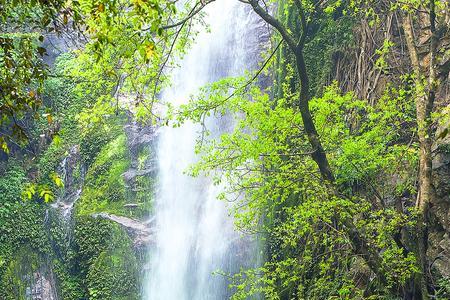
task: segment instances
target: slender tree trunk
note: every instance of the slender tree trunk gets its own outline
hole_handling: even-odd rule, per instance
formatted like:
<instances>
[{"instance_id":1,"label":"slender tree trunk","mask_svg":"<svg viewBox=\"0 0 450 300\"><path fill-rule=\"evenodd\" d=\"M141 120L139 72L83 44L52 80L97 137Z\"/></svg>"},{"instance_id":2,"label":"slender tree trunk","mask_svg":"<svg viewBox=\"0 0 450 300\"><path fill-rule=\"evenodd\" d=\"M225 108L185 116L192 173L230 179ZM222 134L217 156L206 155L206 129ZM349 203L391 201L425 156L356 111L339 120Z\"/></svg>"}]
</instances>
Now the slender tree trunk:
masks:
<instances>
[{"instance_id":1,"label":"slender tree trunk","mask_svg":"<svg viewBox=\"0 0 450 300\"><path fill-rule=\"evenodd\" d=\"M334 183L334 177L325 152L316 129L309 107L310 94L309 89L309 80L306 69L303 53L301 49L293 49L295 55L297 68L301 85L298 106L303 120L304 128L311 146L313 148L312 157L318 166L321 174L322 178L330 183Z\"/></svg>"},{"instance_id":2,"label":"slender tree trunk","mask_svg":"<svg viewBox=\"0 0 450 300\"><path fill-rule=\"evenodd\" d=\"M412 19L410 14L404 16L402 25L405 35L410 58L414 73L415 79L416 114L419 143L419 159L418 192L416 206L420 213L417 229L418 240L417 241L417 255L422 271L416 280L416 287L420 285L420 291L416 291L416 298L429 299L429 289L430 285L429 272L429 266L427 257L428 241L429 219L430 207L434 201L434 188L432 180L432 145L433 141L432 120L431 116L435 99L436 81L436 73L435 66L436 62L437 40L435 25L435 13L434 0L429 0L430 20L430 28L431 34L429 54L430 55L429 70L427 76L422 70L415 42ZM426 77L428 77L428 84L426 84Z\"/></svg>"}]
</instances>

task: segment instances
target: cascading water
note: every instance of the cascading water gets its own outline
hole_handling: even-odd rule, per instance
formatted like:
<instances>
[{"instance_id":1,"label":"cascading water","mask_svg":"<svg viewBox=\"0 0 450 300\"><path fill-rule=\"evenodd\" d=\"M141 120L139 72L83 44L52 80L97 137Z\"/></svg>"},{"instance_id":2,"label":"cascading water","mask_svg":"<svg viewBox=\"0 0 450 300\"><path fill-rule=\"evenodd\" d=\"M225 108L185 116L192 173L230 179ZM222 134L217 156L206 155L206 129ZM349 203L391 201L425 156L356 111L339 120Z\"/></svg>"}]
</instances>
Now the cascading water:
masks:
<instances>
[{"instance_id":1,"label":"cascading water","mask_svg":"<svg viewBox=\"0 0 450 300\"><path fill-rule=\"evenodd\" d=\"M256 248L249 252L251 245L243 240L235 230L224 203L215 199L220 189L207 178L191 178L183 173L189 165L195 161L194 146L199 130L198 126L188 123L179 128L162 128L159 134L158 151L159 172L155 208L156 223L155 227L156 235L155 246L150 249L150 264L144 289L145 299L156 300L226 299L230 294L227 280L222 275L213 275L213 271L233 272L256 257ZM207 14L206 21L209 25L210 31L200 33L195 43L181 63L181 67L172 74L172 86L163 93L162 99L176 105L187 102L190 94L195 94L201 86L225 76L243 75L243 70L250 69L257 63L258 52L263 38L267 41L267 37L254 15L247 7L234 0L222 0L211 4L205 10ZM212 120L214 127L220 127L220 120ZM250 257L242 252L253 253Z\"/></svg>"}]
</instances>

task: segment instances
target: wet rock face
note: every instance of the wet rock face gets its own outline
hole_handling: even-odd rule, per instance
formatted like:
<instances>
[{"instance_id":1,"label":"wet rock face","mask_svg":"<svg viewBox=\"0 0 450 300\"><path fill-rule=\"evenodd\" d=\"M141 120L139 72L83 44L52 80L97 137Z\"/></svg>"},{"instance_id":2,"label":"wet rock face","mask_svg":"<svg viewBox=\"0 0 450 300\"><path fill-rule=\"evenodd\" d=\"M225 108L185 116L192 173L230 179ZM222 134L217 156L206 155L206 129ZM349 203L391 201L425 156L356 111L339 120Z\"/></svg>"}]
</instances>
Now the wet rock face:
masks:
<instances>
[{"instance_id":1,"label":"wet rock face","mask_svg":"<svg viewBox=\"0 0 450 300\"><path fill-rule=\"evenodd\" d=\"M130 152L131 166L133 169L137 169L139 165L138 158L138 153L141 148L152 144L156 136L155 132L155 128L151 126L145 126L139 125L136 121L132 121L125 125L124 128L127 138L128 147Z\"/></svg>"},{"instance_id":2,"label":"wet rock face","mask_svg":"<svg viewBox=\"0 0 450 300\"><path fill-rule=\"evenodd\" d=\"M51 67L53 67L58 56L64 53L68 53L72 50L79 49L85 44L86 40L83 36L78 34L74 31L70 29L66 28L60 33L46 34L43 42L41 46L46 49L46 54L43 58L45 63Z\"/></svg>"},{"instance_id":3,"label":"wet rock face","mask_svg":"<svg viewBox=\"0 0 450 300\"><path fill-rule=\"evenodd\" d=\"M155 154L155 141L157 137L157 132L156 127L136 122L131 115L124 129L126 136L127 146L129 153L129 159L130 163L129 167L122 175L127 193L126 204L124 207L131 210L139 210L141 204L143 205L151 199L154 192L153 185L158 169Z\"/></svg>"},{"instance_id":4,"label":"wet rock face","mask_svg":"<svg viewBox=\"0 0 450 300\"><path fill-rule=\"evenodd\" d=\"M154 150L153 148L156 137L156 128L148 125L142 125L135 121L131 120L123 127L127 137L127 144L130 156L130 167L122 176L127 186L133 190L136 189L136 181L137 177L146 176L155 177L157 172L156 161L154 154ZM140 161L140 157L144 152L148 152L148 155L144 161Z\"/></svg>"},{"instance_id":5,"label":"wet rock face","mask_svg":"<svg viewBox=\"0 0 450 300\"><path fill-rule=\"evenodd\" d=\"M69 153L64 159L61 163L59 170L61 174L64 181L65 186L66 190L70 191L76 185L78 180L75 176L75 170L79 163L81 159L80 154L80 149L79 145L75 145L70 148Z\"/></svg>"},{"instance_id":6,"label":"wet rock face","mask_svg":"<svg viewBox=\"0 0 450 300\"><path fill-rule=\"evenodd\" d=\"M140 221L126 217L116 215L107 213L99 213L97 214L93 214L92 217L106 219L114 222L122 226L130 236L132 238L134 247L138 249L138 248L145 247L149 244L153 242L153 235L154 233L152 229L152 220L148 221Z\"/></svg>"},{"instance_id":7,"label":"wet rock face","mask_svg":"<svg viewBox=\"0 0 450 300\"><path fill-rule=\"evenodd\" d=\"M31 287L27 287L26 294L27 299L38 300L58 300L57 295L54 287L54 283L43 274L40 272L35 272L33 275L34 283Z\"/></svg>"},{"instance_id":8,"label":"wet rock face","mask_svg":"<svg viewBox=\"0 0 450 300\"><path fill-rule=\"evenodd\" d=\"M448 136L443 139L439 139L434 148L435 154L433 161L433 177L436 194L436 199L431 209L432 213L432 227L430 231L430 246L428 254L433 265L443 276L450 277L450 188L450 136Z\"/></svg>"},{"instance_id":9,"label":"wet rock face","mask_svg":"<svg viewBox=\"0 0 450 300\"><path fill-rule=\"evenodd\" d=\"M438 223L448 232L450 232L450 214L449 210L450 204L450 162L448 162L433 170L434 183L436 192L436 203L434 204L432 209ZM443 157L444 160L450 159L450 153Z\"/></svg>"},{"instance_id":10,"label":"wet rock face","mask_svg":"<svg viewBox=\"0 0 450 300\"><path fill-rule=\"evenodd\" d=\"M63 181L64 183L64 188L63 192L52 206L60 211L61 215L66 218L70 218L73 207L76 201L80 198L85 175L86 171L84 165L81 164L81 157L79 145L75 145L70 148L68 155L62 160L58 169L58 173Z\"/></svg>"},{"instance_id":11,"label":"wet rock face","mask_svg":"<svg viewBox=\"0 0 450 300\"><path fill-rule=\"evenodd\" d=\"M121 175L123 176L125 181L128 182L132 181L134 179L138 176L144 176L151 175L155 175L157 170L156 166L152 165L148 166L145 166L147 167L141 170L138 170L134 168L131 168L128 170L123 174Z\"/></svg>"}]
</instances>

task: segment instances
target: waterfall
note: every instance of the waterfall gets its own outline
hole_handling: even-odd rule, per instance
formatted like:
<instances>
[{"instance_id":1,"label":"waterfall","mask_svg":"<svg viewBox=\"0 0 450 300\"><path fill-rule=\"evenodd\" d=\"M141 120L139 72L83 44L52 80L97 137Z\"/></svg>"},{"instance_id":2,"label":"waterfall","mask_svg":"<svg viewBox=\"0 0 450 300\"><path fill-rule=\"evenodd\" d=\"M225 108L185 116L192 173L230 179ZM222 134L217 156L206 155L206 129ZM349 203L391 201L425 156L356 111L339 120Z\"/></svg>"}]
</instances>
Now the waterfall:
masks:
<instances>
[{"instance_id":1,"label":"waterfall","mask_svg":"<svg viewBox=\"0 0 450 300\"><path fill-rule=\"evenodd\" d=\"M149 251L150 260L148 273L144 285L144 298L150 300L227 299L230 295L226 278L212 273L218 270L233 273L256 257L256 247L234 230L232 218L228 216L226 204L216 199L220 187L214 186L209 178L191 178L183 173L189 165L196 161L194 150L195 142L200 128L193 124L188 123L179 128L160 128L157 153L159 170L155 204L155 244ZM204 30L196 37L195 43L180 63L180 67L172 73L172 86L162 93L162 100L177 105L187 102L189 95L196 93L201 86L220 78L228 76L243 75L243 71L255 68L263 36L267 39L267 33L263 34L264 28L247 5L243 5L236 0L221 0L208 5L206 11L206 21L209 26L209 33ZM217 119L210 121L219 134L224 122Z\"/></svg>"}]
</instances>

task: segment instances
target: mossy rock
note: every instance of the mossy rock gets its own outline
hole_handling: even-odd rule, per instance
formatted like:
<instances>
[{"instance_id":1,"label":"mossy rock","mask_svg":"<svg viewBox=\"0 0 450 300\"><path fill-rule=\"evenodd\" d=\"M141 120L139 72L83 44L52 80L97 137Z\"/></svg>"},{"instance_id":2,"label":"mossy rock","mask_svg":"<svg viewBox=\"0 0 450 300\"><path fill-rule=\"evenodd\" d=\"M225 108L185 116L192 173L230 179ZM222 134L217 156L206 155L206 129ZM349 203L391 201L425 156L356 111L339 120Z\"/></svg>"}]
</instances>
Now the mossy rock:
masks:
<instances>
[{"instance_id":1,"label":"mossy rock","mask_svg":"<svg viewBox=\"0 0 450 300\"><path fill-rule=\"evenodd\" d=\"M93 218L85 216L77 218L75 230L75 247L77 255L74 259L78 264L77 268L84 279L84 283L89 299L139 299L139 283L137 259L133 250L132 241L124 230L118 225L107 220Z\"/></svg>"},{"instance_id":2,"label":"mossy rock","mask_svg":"<svg viewBox=\"0 0 450 300\"><path fill-rule=\"evenodd\" d=\"M131 168L131 158L126 136L123 130L112 140L103 146L88 170L85 180L85 183L81 197L77 203L76 210L78 215L91 215L97 213L103 212L135 218L147 216L150 212L153 199L154 183L154 178L149 174L145 173L146 168L151 168L148 164L154 155L149 147L140 147L137 154L138 166L138 170ZM144 173L136 176L127 181L123 175L130 173ZM130 209L125 205L131 203L137 204L134 209Z\"/></svg>"},{"instance_id":3,"label":"mossy rock","mask_svg":"<svg viewBox=\"0 0 450 300\"><path fill-rule=\"evenodd\" d=\"M42 256L28 247L22 247L17 250L12 258L9 262L1 279L1 286L4 288L0 292L0 298L7 300L18 300L34 298L45 299L49 300L56 299L57 291L53 280L52 271Z\"/></svg>"},{"instance_id":4,"label":"mossy rock","mask_svg":"<svg viewBox=\"0 0 450 300\"><path fill-rule=\"evenodd\" d=\"M102 252L95 260L88 270L87 281L89 294L89 298L93 300L97 299L106 300L110 299L113 300L125 299L130 300L139 298L138 291L138 276L136 259L129 247L125 246L124 247Z\"/></svg>"},{"instance_id":5,"label":"mossy rock","mask_svg":"<svg viewBox=\"0 0 450 300\"><path fill-rule=\"evenodd\" d=\"M125 203L126 193L125 183L121 175L128 169L130 165L125 135L123 132L113 140L106 144L100 151L90 168L85 179L85 186L82 194L77 204L77 213L80 215L88 215L99 212L108 212L118 214L124 214L123 207Z\"/></svg>"}]
</instances>

